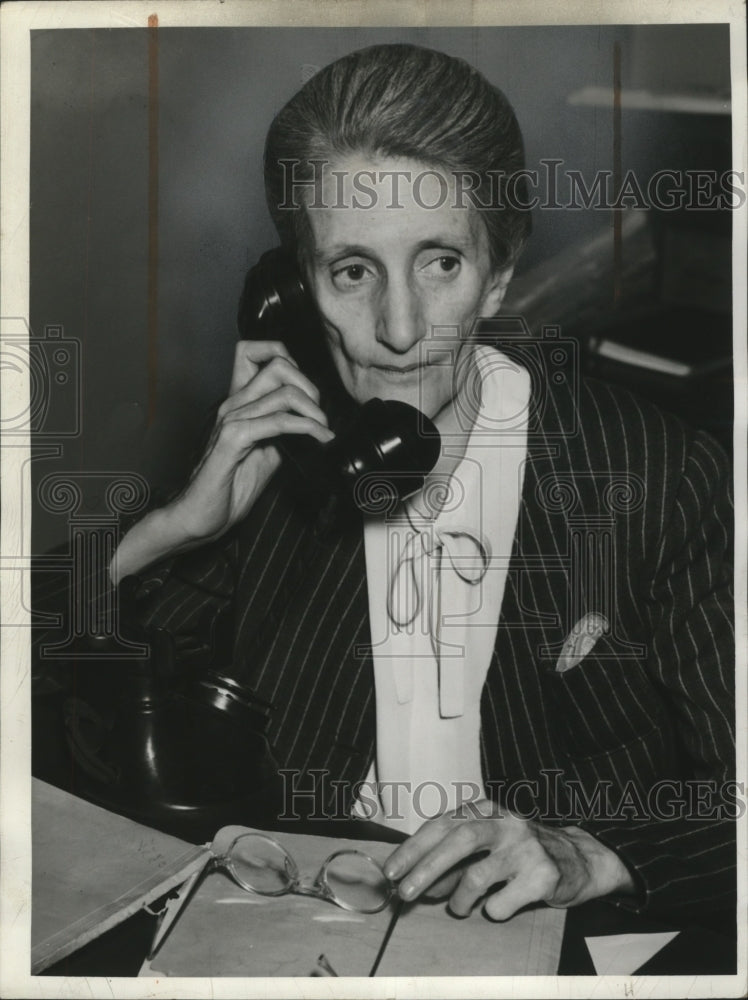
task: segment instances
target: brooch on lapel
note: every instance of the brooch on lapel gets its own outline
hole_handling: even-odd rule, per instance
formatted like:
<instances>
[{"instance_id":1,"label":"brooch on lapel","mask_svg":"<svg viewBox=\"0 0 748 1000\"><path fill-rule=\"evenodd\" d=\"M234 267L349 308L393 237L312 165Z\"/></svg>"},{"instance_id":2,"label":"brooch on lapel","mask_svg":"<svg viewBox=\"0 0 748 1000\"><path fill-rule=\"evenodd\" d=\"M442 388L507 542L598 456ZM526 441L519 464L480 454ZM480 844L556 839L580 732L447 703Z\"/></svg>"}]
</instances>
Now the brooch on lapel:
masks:
<instances>
[{"instance_id":1,"label":"brooch on lapel","mask_svg":"<svg viewBox=\"0 0 748 1000\"><path fill-rule=\"evenodd\" d=\"M596 612L592 612L583 616L573 627L565 641L555 667L556 673L562 673L578 665L591 651L599 639L609 628L609 622L605 615Z\"/></svg>"}]
</instances>

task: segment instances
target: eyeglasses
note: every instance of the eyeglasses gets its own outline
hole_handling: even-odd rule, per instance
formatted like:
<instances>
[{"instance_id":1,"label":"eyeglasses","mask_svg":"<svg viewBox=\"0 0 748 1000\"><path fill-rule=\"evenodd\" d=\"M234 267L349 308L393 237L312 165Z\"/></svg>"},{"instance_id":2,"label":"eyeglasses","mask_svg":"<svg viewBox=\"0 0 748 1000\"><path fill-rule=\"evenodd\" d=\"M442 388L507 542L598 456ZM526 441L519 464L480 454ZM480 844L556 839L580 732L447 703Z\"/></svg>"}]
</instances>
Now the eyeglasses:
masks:
<instances>
[{"instance_id":1,"label":"eyeglasses","mask_svg":"<svg viewBox=\"0 0 748 1000\"><path fill-rule=\"evenodd\" d=\"M243 889L263 895L278 896L290 893L313 896L330 901L344 909L362 913L376 913L385 908L392 895L393 887L378 864L368 855L358 850L348 849L339 850L329 856L313 880L301 876L294 859L275 839L259 834L242 834L235 838L224 855L213 860L214 867L223 867Z\"/></svg>"},{"instance_id":2,"label":"eyeglasses","mask_svg":"<svg viewBox=\"0 0 748 1000\"><path fill-rule=\"evenodd\" d=\"M369 914L380 912L389 904L395 889L377 862L364 852L353 849L338 850L329 856L314 878L302 876L294 859L276 840L263 834L245 833L237 836L223 854L210 857L203 868L194 873L185 885L179 899L172 909L167 906L162 915L148 959L153 958L204 875L211 870L224 869L241 888L256 894L273 897L288 894L308 895L328 901L346 910Z\"/></svg>"}]
</instances>

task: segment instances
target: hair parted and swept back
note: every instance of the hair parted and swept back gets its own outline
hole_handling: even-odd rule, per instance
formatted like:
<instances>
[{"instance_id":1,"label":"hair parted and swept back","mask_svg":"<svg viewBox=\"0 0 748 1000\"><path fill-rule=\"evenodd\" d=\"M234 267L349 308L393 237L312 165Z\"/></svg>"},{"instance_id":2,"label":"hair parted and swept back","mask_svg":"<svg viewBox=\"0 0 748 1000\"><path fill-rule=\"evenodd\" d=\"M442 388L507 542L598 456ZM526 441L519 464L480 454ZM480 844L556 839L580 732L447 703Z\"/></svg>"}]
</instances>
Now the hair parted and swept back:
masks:
<instances>
[{"instance_id":1,"label":"hair parted and swept back","mask_svg":"<svg viewBox=\"0 0 748 1000\"><path fill-rule=\"evenodd\" d=\"M292 250L302 247L309 231L305 209L285 207L287 175L283 163L295 162L294 180L299 183L314 177L314 161L329 161L352 153L413 159L429 167L473 174L479 181L474 189L478 207L487 229L493 264L502 269L515 263L531 229L530 213L514 198L504 198L505 180L524 167L523 139L512 107L503 93L463 60L437 51L408 44L385 44L354 51L320 70L293 96L272 122L266 141L264 167L267 204L282 243ZM524 178L515 187L522 197Z\"/></svg>"}]
</instances>

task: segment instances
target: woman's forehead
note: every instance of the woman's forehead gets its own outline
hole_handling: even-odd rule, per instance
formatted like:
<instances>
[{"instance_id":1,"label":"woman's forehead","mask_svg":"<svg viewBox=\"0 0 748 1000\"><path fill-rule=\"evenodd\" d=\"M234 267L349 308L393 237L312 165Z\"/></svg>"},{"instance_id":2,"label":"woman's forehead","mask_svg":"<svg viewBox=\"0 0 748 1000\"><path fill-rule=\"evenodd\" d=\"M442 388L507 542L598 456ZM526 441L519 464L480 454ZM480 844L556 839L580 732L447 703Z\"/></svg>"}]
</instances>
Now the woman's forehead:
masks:
<instances>
[{"instance_id":1,"label":"woman's forehead","mask_svg":"<svg viewBox=\"0 0 748 1000\"><path fill-rule=\"evenodd\" d=\"M374 157L357 154L324 162L313 185L305 187L303 203L313 232L315 249L331 249L337 243L379 246L384 249L391 243L446 245L467 253L488 253L488 241L484 224L468 201L459 197L459 178L447 169L404 158Z\"/></svg>"},{"instance_id":2,"label":"woman's forehead","mask_svg":"<svg viewBox=\"0 0 748 1000\"><path fill-rule=\"evenodd\" d=\"M410 158L368 154L361 152L319 161L315 171L315 195L322 193L325 204L337 207L388 209L396 210L410 206L427 210L434 210L444 206L469 207L470 200L462 196L461 172L457 173L446 167Z\"/></svg>"}]
</instances>

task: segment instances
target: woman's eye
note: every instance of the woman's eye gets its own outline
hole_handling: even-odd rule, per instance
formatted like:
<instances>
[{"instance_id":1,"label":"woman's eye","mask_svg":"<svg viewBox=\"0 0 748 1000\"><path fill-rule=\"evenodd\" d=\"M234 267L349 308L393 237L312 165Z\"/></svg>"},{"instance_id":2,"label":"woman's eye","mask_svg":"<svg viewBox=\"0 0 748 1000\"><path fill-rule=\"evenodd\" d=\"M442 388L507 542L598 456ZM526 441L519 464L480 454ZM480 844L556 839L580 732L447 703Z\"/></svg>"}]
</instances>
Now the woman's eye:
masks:
<instances>
[{"instance_id":1,"label":"woman's eye","mask_svg":"<svg viewBox=\"0 0 748 1000\"><path fill-rule=\"evenodd\" d=\"M428 274L437 277L441 277L455 274L459 271L460 265L460 259L453 255L442 255L432 260L424 267L424 271Z\"/></svg>"},{"instance_id":2,"label":"woman's eye","mask_svg":"<svg viewBox=\"0 0 748 1000\"><path fill-rule=\"evenodd\" d=\"M332 279L334 284L340 288L350 288L362 283L369 278L369 273L367 268L362 264L358 263L355 263L336 268L332 271Z\"/></svg>"}]
</instances>

